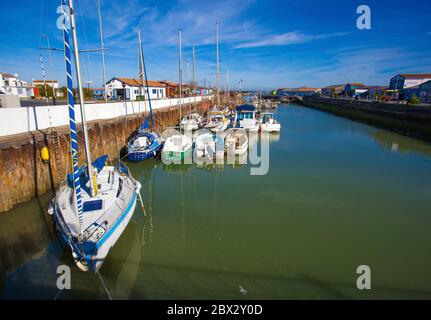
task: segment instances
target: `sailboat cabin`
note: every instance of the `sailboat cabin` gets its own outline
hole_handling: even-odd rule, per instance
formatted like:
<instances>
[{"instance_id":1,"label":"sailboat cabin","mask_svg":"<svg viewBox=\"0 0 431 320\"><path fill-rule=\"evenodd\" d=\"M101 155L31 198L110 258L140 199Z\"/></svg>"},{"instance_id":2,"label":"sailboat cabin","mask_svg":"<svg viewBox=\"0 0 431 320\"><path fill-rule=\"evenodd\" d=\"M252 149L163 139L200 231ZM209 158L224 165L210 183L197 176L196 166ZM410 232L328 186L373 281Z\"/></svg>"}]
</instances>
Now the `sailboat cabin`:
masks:
<instances>
[{"instance_id":1,"label":"sailboat cabin","mask_svg":"<svg viewBox=\"0 0 431 320\"><path fill-rule=\"evenodd\" d=\"M107 95L110 100L138 100L143 99L142 97L145 93L145 99L147 99L147 92L146 83L147 82L143 81L144 87L142 87L142 82L138 79L118 77L114 77L106 83L105 88ZM162 99L166 98L166 84L162 82L158 81L148 80L148 87L151 99Z\"/></svg>"}]
</instances>

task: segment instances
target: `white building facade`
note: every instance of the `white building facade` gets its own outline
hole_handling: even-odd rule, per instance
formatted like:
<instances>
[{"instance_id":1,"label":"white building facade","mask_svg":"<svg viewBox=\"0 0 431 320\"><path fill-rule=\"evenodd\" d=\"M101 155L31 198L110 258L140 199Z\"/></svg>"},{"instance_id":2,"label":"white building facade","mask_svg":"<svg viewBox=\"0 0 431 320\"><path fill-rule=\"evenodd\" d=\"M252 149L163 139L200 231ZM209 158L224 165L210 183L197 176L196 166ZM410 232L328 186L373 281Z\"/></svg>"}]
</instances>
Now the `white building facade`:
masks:
<instances>
[{"instance_id":1,"label":"white building facade","mask_svg":"<svg viewBox=\"0 0 431 320\"><path fill-rule=\"evenodd\" d=\"M146 83L144 80L144 88L139 80L130 78L114 77L106 83L105 88L107 95L110 100L136 100L145 94L145 99L147 99L147 92ZM166 98L166 86L163 82L148 80L148 87L151 99L153 100L162 99Z\"/></svg>"},{"instance_id":2,"label":"white building facade","mask_svg":"<svg viewBox=\"0 0 431 320\"><path fill-rule=\"evenodd\" d=\"M0 94L11 95L16 95L22 98L30 98L34 95L33 88L25 81L18 79L18 75L13 75L6 73L0 73Z\"/></svg>"},{"instance_id":3,"label":"white building facade","mask_svg":"<svg viewBox=\"0 0 431 320\"><path fill-rule=\"evenodd\" d=\"M42 86L46 84L46 86L49 86L55 88L53 89L58 89L59 87L58 81L56 80L44 80L46 81L40 80L33 80L33 87L38 86Z\"/></svg>"}]
</instances>

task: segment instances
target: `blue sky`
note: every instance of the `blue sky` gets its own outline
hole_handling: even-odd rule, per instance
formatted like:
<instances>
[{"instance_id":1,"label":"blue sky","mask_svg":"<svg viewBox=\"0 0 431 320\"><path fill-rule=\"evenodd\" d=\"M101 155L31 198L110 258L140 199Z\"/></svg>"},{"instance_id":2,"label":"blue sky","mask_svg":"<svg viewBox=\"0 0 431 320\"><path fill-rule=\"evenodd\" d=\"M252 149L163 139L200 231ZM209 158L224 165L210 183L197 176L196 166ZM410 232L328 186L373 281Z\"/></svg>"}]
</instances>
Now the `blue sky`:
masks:
<instances>
[{"instance_id":1,"label":"blue sky","mask_svg":"<svg viewBox=\"0 0 431 320\"><path fill-rule=\"evenodd\" d=\"M243 88L254 89L268 89L281 87L320 86L350 82L385 85L395 73L431 73L431 25L430 16L431 2L427 0L372 0L318 0L285 1L236 0L200 1L196 0L158 1L130 0L101 0L105 36L107 76L138 77L138 61L137 28L141 28L149 78L178 80L178 68L177 29L183 28L183 77L187 79L187 61L191 61L191 44L196 45L196 67L197 81L215 82L215 22L218 17L220 24L220 54L222 83L226 82L228 72L230 88L237 88L239 79L243 79ZM28 0L20 1L0 0L2 28L0 56L0 71L19 74L21 78L28 80L41 78L39 55L43 55L47 77L58 79L61 83L65 82L63 56L62 52L52 52L52 64L50 65L47 51L42 51L38 48L47 46L46 38L40 37L41 33L49 34L51 47L62 48L62 34L56 27L58 0ZM96 6L97 0L74 0L80 49L99 48L98 20ZM102 84L100 52L81 54L83 81L92 80L94 87ZM372 30L358 30L356 26L356 8L363 3L371 7Z\"/></svg>"}]
</instances>

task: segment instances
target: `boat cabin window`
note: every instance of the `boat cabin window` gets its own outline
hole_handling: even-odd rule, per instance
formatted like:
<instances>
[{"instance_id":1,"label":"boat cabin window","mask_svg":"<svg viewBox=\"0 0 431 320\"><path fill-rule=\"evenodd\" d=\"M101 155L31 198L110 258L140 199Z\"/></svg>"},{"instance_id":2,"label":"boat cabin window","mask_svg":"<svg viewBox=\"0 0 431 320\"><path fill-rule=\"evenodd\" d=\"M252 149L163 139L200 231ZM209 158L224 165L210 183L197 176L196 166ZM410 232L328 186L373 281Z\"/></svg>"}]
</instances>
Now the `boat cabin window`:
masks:
<instances>
[{"instance_id":1,"label":"boat cabin window","mask_svg":"<svg viewBox=\"0 0 431 320\"><path fill-rule=\"evenodd\" d=\"M147 147L149 144L149 140L148 138L144 136L145 137L138 137L135 141L134 143L136 147Z\"/></svg>"},{"instance_id":2,"label":"boat cabin window","mask_svg":"<svg viewBox=\"0 0 431 320\"><path fill-rule=\"evenodd\" d=\"M241 120L247 119L251 119L255 118L253 116L253 112L242 112L238 115L238 119Z\"/></svg>"},{"instance_id":3,"label":"boat cabin window","mask_svg":"<svg viewBox=\"0 0 431 320\"><path fill-rule=\"evenodd\" d=\"M88 212L92 211L101 210L103 206L103 200L101 199L96 199L98 200L93 200L87 201L83 203L83 212Z\"/></svg>"},{"instance_id":4,"label":"boat cabin window","mask_svg":"<svg viewBox=\"0 0 431 320\"><path fill-rule=\"evenodd\" d=\"M271 114L264 114L263 119L263 123L267 123L268 122L273 118Z\"/></svg>"}]
</instances>

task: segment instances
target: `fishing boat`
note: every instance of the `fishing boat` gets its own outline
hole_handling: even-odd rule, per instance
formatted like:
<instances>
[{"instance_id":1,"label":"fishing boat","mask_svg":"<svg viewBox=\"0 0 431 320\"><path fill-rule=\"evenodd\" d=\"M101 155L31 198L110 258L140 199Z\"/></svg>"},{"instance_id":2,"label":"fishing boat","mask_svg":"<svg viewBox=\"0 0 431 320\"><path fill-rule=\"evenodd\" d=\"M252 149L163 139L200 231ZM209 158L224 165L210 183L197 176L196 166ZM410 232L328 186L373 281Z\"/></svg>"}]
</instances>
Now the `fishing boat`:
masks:
<instances>
[{"instance_id":1,"label":"fishing boat","mask_svg":"<svg viewBox=\"0 0 431 320\"><path fill-rule=\"evenodd\" d=\"M274 114L269 112L265 112L261 114L260 123L260 128L262 132L280 132L281 126L274 118Z\"/></svg>"},{"instance_id":2,"label":"fishing boat","mask_svg":"<svg viewBox=\"0 0 431 320\"><path fill-rule=\"evenodd\" d=\"M241 105L236 107L236 127L245 129L247 131L254 132L258 132L259 128L259 123L257 119L256 118L256 109L254 105Z\"/></svg>"},{"instance_id":3,"label":"fishing boat","mask_svg":"<svg viewBox=\"0 0 431 320\"><path fill-rule=\"evenodd\" d=\"M234 154L235 155L241 155L247 152L248 146L248 138L246 133L244 130L232 129L227 133L226 137L225 142L226 151L228 155Z\"/></svg>"},{"instance_id":4,"label":"fishing boat","mask_svg":"<svg viewBox=\"0 0 431 320\"><path fill-rule=\"evenodd\" d=\"M162 159L164 163L178 162L188 158L192 156L193 142L190 136L182 134L178 134L168 137L165 141L164 146L162 152Z\"/></svg>"},{"instance_id":5,"label":"fishing boat","mask_svg":"<svg viewBox=\"0 0 431 320\"><path fill-rule=\"evenodd\" d=\"M73 1L62 0L63 20L63 34L68 94L69 122L73 172L67 176L67 183L62 185L56 190L54 199L50 202L48 212L54 216L56 230L63 243L70 247L74 259L78 267L84 271L98 272L110 250L121 236L134 212L138 197L141 201L140 192L141 184L133 178L127 168L120 161L118 167L106 165L107 155L103 156L92 162L85 116L84 101L80 69L78 42L76 35L75 13L73 7ZM78 158L78 141L76 129L72 76L71 57L69 35L65 21L69 15L65 10L70 10L70 18L74 48L75 66L77 77L84 145L86 158L86 164L79 167Z\"/></svg>"},{"instance_id":6,"label":"fishing boat","mask_svg":"<svg viewBox=\"0 0 431 320\"><path fill-rule=\"evenodd\" d=\"M144 94L144 85L143 76L145 76L146 89L149 108L150 125L147 117L144 122L140 127L136 135L129 139L127 148L128 150L128 160L136 162L157 157L160 153L163 147L163 142L160 135L153 130L150 133L149 128L154 129L154 121L152 111L152 107L145 63L142 46L141 35L140 30L138 31L139 43L139 47L140 73L139 73L141 84L141 93Z\"/></svg>"},{"instance_id":7,"label":"fishing boat","mask_svg":"<svg viewBox=\"0 0 431 320\"><path fill-rule=\"evenodd\" d=\"M208 132L197 135L195 138L195 155L197 158L218 159L223 159L225 151L224 144L224 139L221 135Z\"/></svg>"},{"instance_id":8,"label":"fishing boat","mask_svg":"<svg viewBox=\"0 0 431 320\"><path fill-rule=\"evenodd\" d=\"M190 135L184 134L178 133L180 134L174 134L168 137L165 141L162 151L162 160L164 163L168 163L181 161L188 158L192 155L193 141ZM182 103L182 33L180 28L179 33L179 87L180 115L181 119Z\"/></svg>"}]
</instances>

